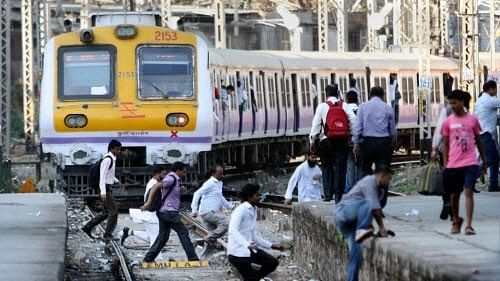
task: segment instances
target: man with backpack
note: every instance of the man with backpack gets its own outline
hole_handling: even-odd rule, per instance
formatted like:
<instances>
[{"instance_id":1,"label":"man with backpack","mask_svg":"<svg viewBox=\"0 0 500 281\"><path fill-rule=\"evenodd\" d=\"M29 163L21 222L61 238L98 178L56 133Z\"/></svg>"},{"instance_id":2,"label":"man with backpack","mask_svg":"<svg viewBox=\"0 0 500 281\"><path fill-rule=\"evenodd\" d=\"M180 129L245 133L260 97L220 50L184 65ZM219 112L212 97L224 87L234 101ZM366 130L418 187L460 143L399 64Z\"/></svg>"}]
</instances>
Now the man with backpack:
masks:
<instances>
[{"instance_id":1,"label":"man with backpack","mask_svg":"<svg viewBox=\"0 0 500 281\"><path fill-rule=\"evenodd\" d=\"M161 185L157 185L153 186L148 197L148 201L140 209L144 210L152 211L151 207L156 196L161 194L161 204L156 213L160 223L159 233L154 243L144 257L144 262L153 262L165 245L169 238L170 230L173 229L177 234L181 242L181 244L187 256L188 260L199 260L189 236L189 232L181 220L179 212L180 208L180 198L181 194L180 183L181 177L185 176L186 172L186 167L184 163L180 162L175 162L172 166L171 172L166 175L162 180Z\"/></svg>"},{"instance_id":2,"label":"man with backpack","mask_svg":"<svg viewBox=\"0 0 500 281\"><path fill-rule=\"evenodd\" d=\"M317 138L320 140L319 153L322 165L321 165L323 181L324 197L324 201L330 201L335 195L335 203L340 202L344 190L346 177L347 156L349 139L356 119L356 116L347 104L338 99L340 94L337 84L327 85L325 89L327 97L327 101L319 105L316 110L312 123L310 135L311 147Z\"/></svg>"},{"instance_id":3,"label":"man with backpack","mask_svg":"<svg viewBox=\"0 0 500 281\"><path fill-rule=\"evenodd\" d=\"M372 175L372 164L375 163L375 168L378 169L383 167L387 168L391 165L392 148L396 142L397 133L395 125L394 111L384 100L384 90L380 87L372 87L370 91L370 100L360 105L357 114L357 120L352 138L353 146L353 153L358 156L361 151L362 159L362 164L363 176Z\"/></svg>"},{"instance_id":4,"label":"man with backpack","mask_svg":"<svg viewBox=\"0 0 500 281\"><path fill-rule=\"evenodd\" d=\"M103 240L109 240L113 239L112 234L116 226L118 217L118 212L112 191L112 185L117 183L121 185L120 181L115 176L116 158L121 152L121 143L113 138L108 145L108 152L99 162L94 165L99 165L99 174L93 175L89 174L89 184L91 188L96 177L99 177L98 187L101 201L104 203L104 210L84 225L81 230L87 234L90 238L94 238L91 232L94 227L107 219L106 227L103 236ZM90 169L92 174L93 167L91 167Z\"/></svg>"}]
</instances>

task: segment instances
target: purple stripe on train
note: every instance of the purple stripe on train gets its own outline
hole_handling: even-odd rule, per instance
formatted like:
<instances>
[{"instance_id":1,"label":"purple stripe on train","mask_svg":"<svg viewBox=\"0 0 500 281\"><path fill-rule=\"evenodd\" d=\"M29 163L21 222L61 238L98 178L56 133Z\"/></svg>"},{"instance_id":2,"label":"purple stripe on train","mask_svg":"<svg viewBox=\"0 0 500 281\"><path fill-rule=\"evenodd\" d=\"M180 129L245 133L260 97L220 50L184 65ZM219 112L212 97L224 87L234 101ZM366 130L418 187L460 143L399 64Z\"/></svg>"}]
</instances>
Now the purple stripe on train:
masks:
<instances>
[{"instance_id":1,"label":"purple stripe on train","mask_svg":"<svg viewBox=\"0 0 500 281\"><path fill-rule=\"evenodd\" d=\"M41 143L48 144L62 144L85 143L108 143L112 139L116 139L122 142L149 143L211 143L212 137L164 137L142 136L123 136L121 137L79 137L43 138Z\"/></svg>"}]
</instances>

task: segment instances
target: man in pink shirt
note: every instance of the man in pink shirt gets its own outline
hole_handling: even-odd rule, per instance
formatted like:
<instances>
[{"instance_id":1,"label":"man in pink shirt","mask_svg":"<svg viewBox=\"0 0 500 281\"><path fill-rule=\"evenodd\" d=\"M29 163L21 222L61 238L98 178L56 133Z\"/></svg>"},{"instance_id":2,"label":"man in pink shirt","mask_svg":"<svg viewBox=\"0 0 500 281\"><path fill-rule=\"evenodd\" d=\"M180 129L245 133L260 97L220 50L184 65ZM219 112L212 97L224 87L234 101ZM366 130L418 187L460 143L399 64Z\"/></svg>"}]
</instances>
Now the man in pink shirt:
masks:
<instances>
[{"instance_id":1,"label":"man in pink shirt","mask_svg":"<svg viewBox=\"0 0 500 281\"><path fill-rule=\"evenodd\" d=\"M469 93L459 90L455 90L448 96L448 100L453 112L444 122L441 130L443 137L443 157L445 169L443 175L444 190L451 194L451 203L453 220L451 234L459 234L463 220L459 215L459 200L461 192L464 190L466 206L466 220L465 235L474 235L475 231L472 227L472 221L474 205L473 196L473 190L476 180L479 175L479 165L476 154L476 145L482 160L482 173L486 172L486 161L482 144L480 140L480 132L481 130L478 119L464 110L464 98Z\"/></svg>"}]
</instances>

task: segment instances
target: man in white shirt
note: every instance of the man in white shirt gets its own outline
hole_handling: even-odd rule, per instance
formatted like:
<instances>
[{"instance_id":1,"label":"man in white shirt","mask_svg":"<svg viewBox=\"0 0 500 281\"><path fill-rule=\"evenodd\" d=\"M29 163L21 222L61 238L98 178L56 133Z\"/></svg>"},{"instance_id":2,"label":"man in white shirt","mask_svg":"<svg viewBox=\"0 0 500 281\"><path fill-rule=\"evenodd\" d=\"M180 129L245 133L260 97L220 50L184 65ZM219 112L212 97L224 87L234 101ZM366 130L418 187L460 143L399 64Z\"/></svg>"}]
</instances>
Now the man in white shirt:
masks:
<instances>
[{"instance_id":1,"label":"man in white shirt","mask_svg":"<svg viewBox=\"0 0 500 281\"><path fill-rule=\"evenodd\" d=\"M192 212L192 216L196 218L199 214L202 220L205 224L207 226L208 234L205 239L210 246L214 246L217 239L223 236L228 231L228 222L226 218L222 213L223 208L228 209L233 209L234 205L230 203L223 197L222 190L223 183L222 181L224 174L222 165L214 165L211 169L211 177L194 193L191 206Z\"/></svg>"},{"instance_id":2,"label":"man in white shirt","mask_svg":"<svg viewBox=\"0 0 500 281\"><path fill-rule=\"evenodd\" d=\"M146 211L141 212L140 209L131 209L130 215L134 220L138 220L144 222L145 231L130 230L129 227L124 227L122 233L121 244L123 244L127 237L134 236L144 241L148 241L151 247L158 236L159 230L159 221L156 215L156 212ZM147 183L144 195L144 203L147 201L151 188L157 184L161 184L161 180L166 176L167 172L166 167L158 165L154 166L152 178ZM163 259L159 254L158 259ZM136 210L138 212L133 212L132 210Z\"/></svg>"},{"instance_id":3,"label":"man in white shirt","mask_svg":"<svg viewBox=\"0 0 500 281\"><path fill-rule=\"evenodd\" d=\"M500 190L498 183L499 155L497 148L497 136L496 131L498 114L497 113L500 106L500 99L497 98L497 82L489 80L483 86L483 93L476 102L474 108L474 113L478 119L482 130L480 134L480 138L485 150L485 153L489 169L489 185L488 190L491 192Z\"/></svg>"},{"instance_id":4,"label":"man in white shirt","mask_svg":"<svg viewBox=\"0 0 500 281\"><path fill-rule=\"evenodd\" d=\"M259 185L253 184L246 184L240 192L243 203L236 208L232 213L228 233L228 245L227 252L229 261L239 272L246 281L257 281L274 271L279 264L278 260L261 249L260 247L267 248L271 248L280 250L284 247L277 243L274 244L264 239L258 235L255 229L256 224L257 212L256 204L260 201ZM260 265L260 269L256 270L252 265L252 263Z\"/></svg>"},{"instance_id":5,"label":"man in white shirt","mask_svg":"<svg viewBox=\"0 0 500 281\"><path fill-rule=\"evenodd\" d=\"M296 186L298 186L298 202L321 201L321 192L320 190L321 186L320 182L321 176L321 170L317 164L317 155L316 155L308 151L307 156L307 160L305 161L296 168L289 181L285 196L285 204L291 204L292 200L292 193Z\"/></svg>"},{"instance_id":6,"label":"man in white shirt","mask_svg":"<svg viewBox=\"0 0 500 281\"><path fill-rule=\"evenodd\" d=\"M327 119L329 111L335 106L339 106L339 101L346 116L349 124L349 131L352 136L353 130L356 120L356 116L347 104L339 100L340 93L336 84L326 86L325 91L328 98L326 102L318 105L312 123L310 135L310 142L312 147L317 137L320 141L320 149L319 153L322 165L321 165L323 181L323 185L325 201L330 201L334 195L336 203L340 202L344 190L346 178L346 170L349 145L349 134L344 138L328 138L325 134L325 124L327 124Z\"/></svg>"},{"instance_id":7,"label":"man in white shirt","mask_svg":"<svg viewBox=\"0 0 500 281\"><path fill-rule=\"evenodd\" d=\"M119 141L112 139L108 145L108 153L103 158L100 165L100 178L99 182L100 194L100 198L104 204L104 210L84 225L82 229L90 238L94 238L91 233L92 229L97 225L107 219L107 223L103 237L104 240L114 239L112 235L117 223L118 216L118 212L112 191L112 185L117 183L121 185L120 181L115 176L116 156L120 154L122 145Z\"/></svg>"}]
</instances>

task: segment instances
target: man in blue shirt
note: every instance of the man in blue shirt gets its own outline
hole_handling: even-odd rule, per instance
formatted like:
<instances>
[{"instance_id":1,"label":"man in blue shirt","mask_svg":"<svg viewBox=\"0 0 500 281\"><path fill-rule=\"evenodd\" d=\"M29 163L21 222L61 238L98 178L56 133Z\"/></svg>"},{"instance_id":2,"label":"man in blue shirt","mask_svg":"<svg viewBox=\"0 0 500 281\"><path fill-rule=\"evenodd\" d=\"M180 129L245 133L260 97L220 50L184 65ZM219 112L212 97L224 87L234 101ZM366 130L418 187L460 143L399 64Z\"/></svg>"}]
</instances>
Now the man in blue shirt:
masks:
<instances>
[{"instance_id":1,"label":"man in blue shirt","mask_svg":"<svg viewBox=\"0 0 500 281\"><path fill-rule=\"evenodd\" d=\"M368 175L372 174L372 164L375 163L376 169L382 167L389 167L391 162L392 148L396 142L397 133L395 125L394 114L393 110L388 104L384 102L384 90L380 87L372 87L370 91L370 99L368 102L361 104L357 112L356 123L354 127L352 139L353 145L353 153L358 156L360 151L362 155L362 165L363 175Z\"/></svg>"},{"instance_id":2,"label":"man in blue shirt","mask_svg":"<svg viewBox=\"0 0 500 281\"><path fill-rule=\"evenodd\" d=\"M498 116L497 112L500 107L500 99L497 98L497 82L489 80L483 86L483 93L476 102L474 109L474 113L478 119L482 130L480 134L480 139L484 147L488 166L489 168L489 191L500 191L498 183L499 156L497 148L497 136L496 129Z\"/></svg>"}]
</instances>

